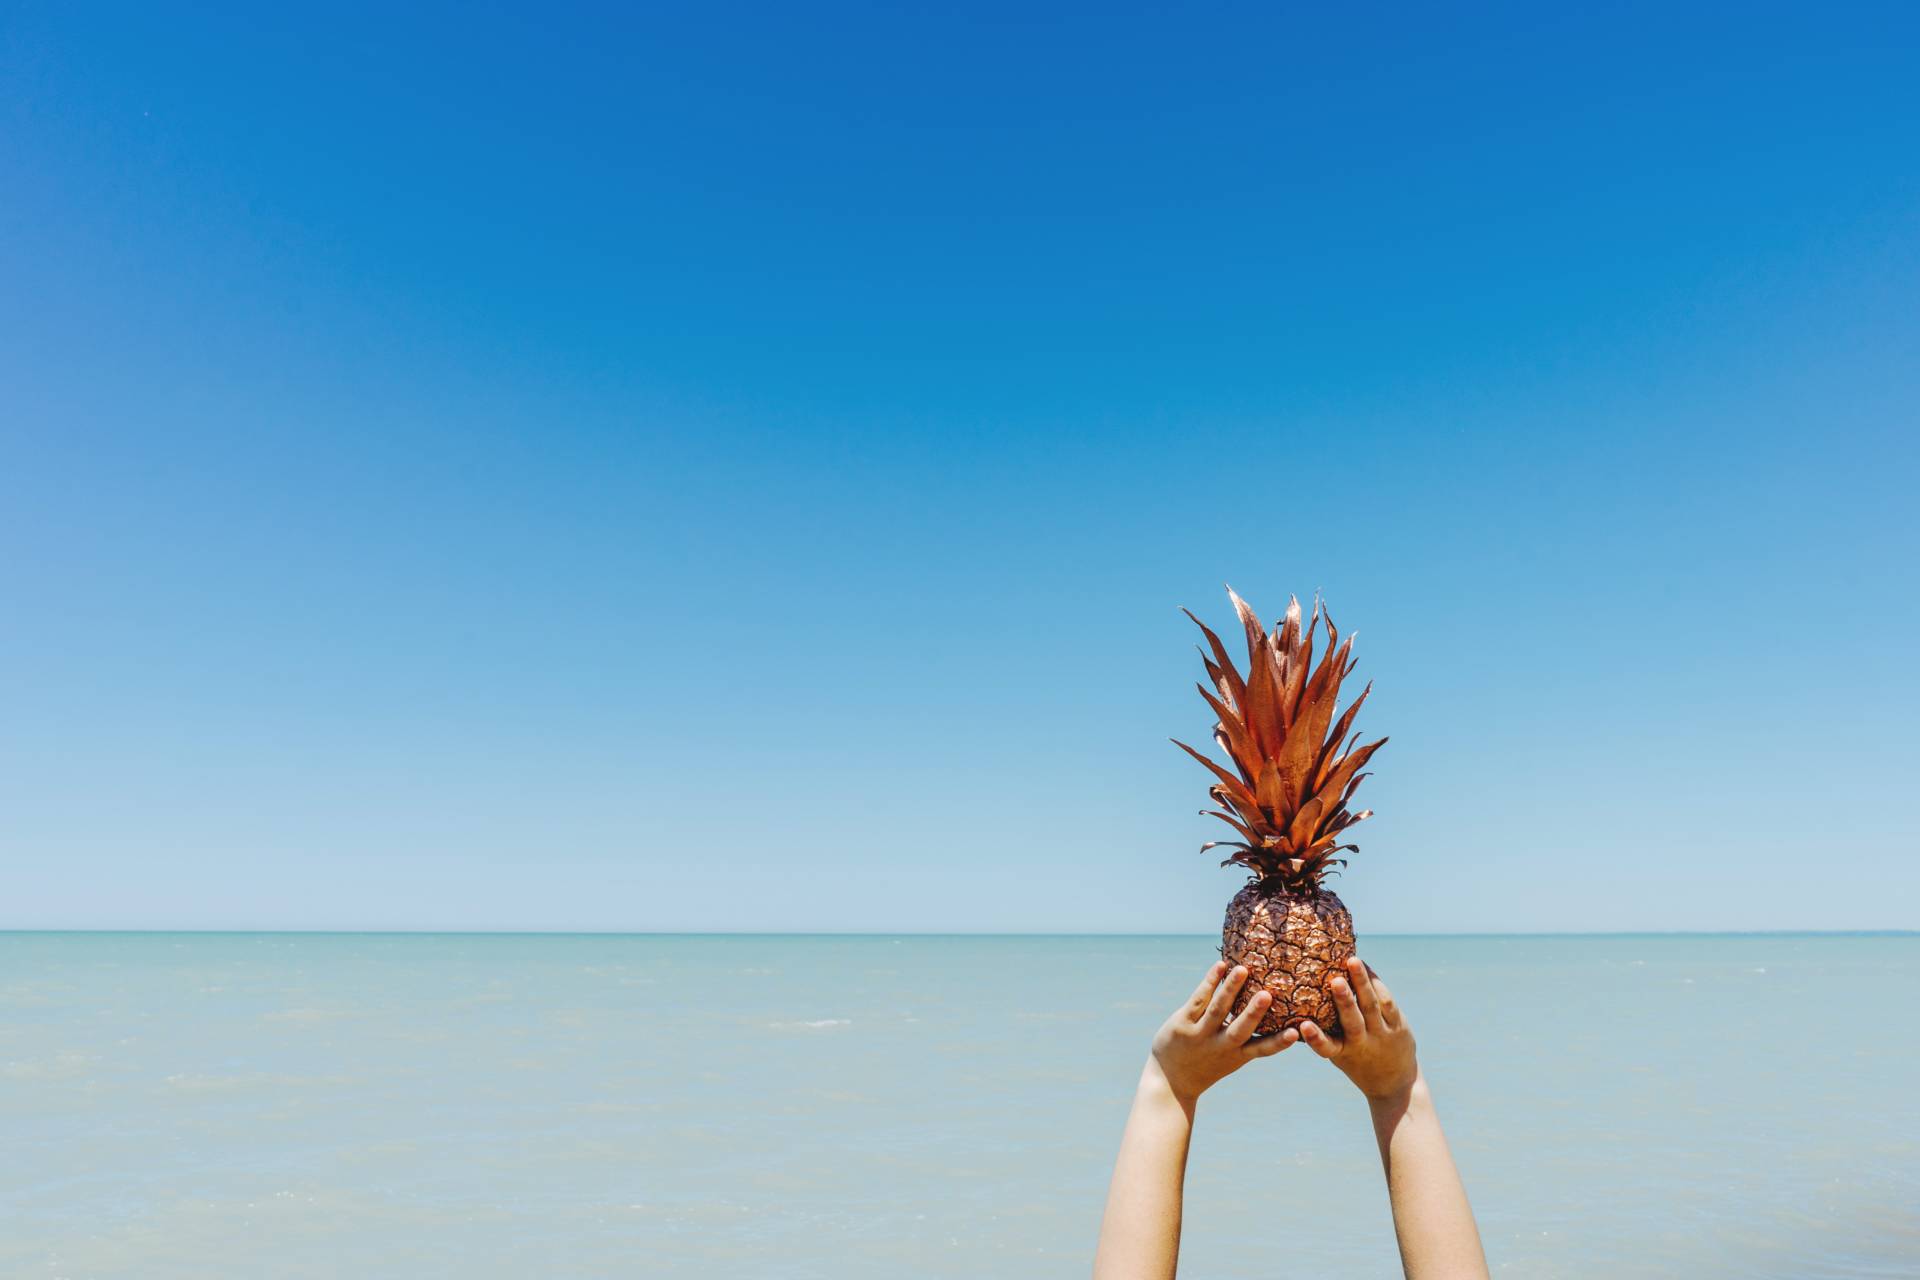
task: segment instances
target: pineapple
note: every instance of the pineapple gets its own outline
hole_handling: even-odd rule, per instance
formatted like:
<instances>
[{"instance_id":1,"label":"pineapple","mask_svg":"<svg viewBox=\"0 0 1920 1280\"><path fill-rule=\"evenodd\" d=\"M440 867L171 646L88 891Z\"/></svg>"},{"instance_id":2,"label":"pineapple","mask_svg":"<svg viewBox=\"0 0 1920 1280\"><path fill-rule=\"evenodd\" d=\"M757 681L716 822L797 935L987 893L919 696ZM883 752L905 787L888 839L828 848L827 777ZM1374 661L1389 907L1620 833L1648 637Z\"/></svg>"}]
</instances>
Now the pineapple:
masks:
<instances>
[{"instance_id":1,"label":"pineapple","mask_svg":"<svg viewBox=\"0 0 1920 1280\"><path fill-rule=\"evenodd\" d=\"M1322 882L1344 860L1334 855L1358 848L1341 840L1346 830L1372 813L1350 811L1348 803L1365 774L1358 772L1387 739L1357 747L1346 735L1372 684L1335 720L1340 685L1353 668L1351 635L1336 649L1340 634L1317 598L1304 630L1297 597L1271 636L1245 601L1229 588L1229 596L1246 631L1249 670L1243 678L1217 635L1186 609L1209 643L1211 655L1201 654L1213 687L1199 690L1217 717L1213 738L1235 767L1230 771L1185 743L1174 742L1212 772L1218 781L1208 791L1220 808L1202 812L1225 821L1239 838L1202 845L1234 850L1220 865L1242 865L1252 876L1227 907L1221 952L1223 959L1246 967L1250 975L1236 1002L1236 1013L1263 987L1274 999L1257 1032L1269 1035L1311 1019L1330 1034L1339 1035L1338 1017L1329 984L1355 950L1350 912ZM1313 664L1316 631L1324 620L1327 649L1317 668Z\"/></svg>"}]
</instances>

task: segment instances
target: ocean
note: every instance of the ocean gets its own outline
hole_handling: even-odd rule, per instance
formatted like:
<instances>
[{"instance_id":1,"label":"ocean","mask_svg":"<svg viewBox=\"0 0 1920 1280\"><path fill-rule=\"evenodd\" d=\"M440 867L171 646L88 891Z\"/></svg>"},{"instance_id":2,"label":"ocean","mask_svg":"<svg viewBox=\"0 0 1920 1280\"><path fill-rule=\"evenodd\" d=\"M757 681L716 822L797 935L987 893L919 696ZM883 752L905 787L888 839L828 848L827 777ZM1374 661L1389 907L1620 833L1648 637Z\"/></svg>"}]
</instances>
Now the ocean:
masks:
<instances>
[{"instance_id":1,"label":"ocean","mask_svg":"<svg viewBox=\"0 0 1920 1280\"><path fill-rule=\"evenodd\" d=\"M0 1276L61 1277L1053 1277L1085 1274L1124 1116L1151 1033L1213 957L1214 939L1196 937L664 936L0 933ZM1363 937L1362 952L1391 983L1411 1022L1497 1275L1519 1277L1912 1277L1920 1272L1920 936L1660 936ZM1298 1047L1233 1076L1203 1098L1189 1172L1183 1276L1398 1276L1387 1205L1364 1104L1332 1067Z\"/></svg>"}]
</instances>

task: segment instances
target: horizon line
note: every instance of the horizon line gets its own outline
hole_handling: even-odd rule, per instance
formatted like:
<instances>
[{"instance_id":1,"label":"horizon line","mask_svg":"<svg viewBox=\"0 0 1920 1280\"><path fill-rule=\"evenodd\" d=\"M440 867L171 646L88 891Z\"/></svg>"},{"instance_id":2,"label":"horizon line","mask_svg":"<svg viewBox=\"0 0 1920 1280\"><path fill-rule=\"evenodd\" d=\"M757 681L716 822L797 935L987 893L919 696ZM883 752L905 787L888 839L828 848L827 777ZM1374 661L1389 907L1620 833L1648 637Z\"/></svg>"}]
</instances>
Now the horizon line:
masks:
<instances>
[{"instance_id":1,"label":"horizon line","mask_svg":"<svg viewBox=\"0 0 1920 1280\"><path fill-rule=\"evenodd\" d=\"M1197 938L1213 936L1213 931L1197 932L1149 931L1109 931L1097 932L954 930L699 930L496 929L223 928L0 927L0 936L75 935L159 936L164 935L249 936L709 938L1001 938L1012 939L1095 938ZM1634 930L1384 931L1365 934L1373 938L1576 938L1675 937L1877 937L1920 936L1920 928L1861 928L1857 929L1712 929Z\"/></svg>"}]
</instances>

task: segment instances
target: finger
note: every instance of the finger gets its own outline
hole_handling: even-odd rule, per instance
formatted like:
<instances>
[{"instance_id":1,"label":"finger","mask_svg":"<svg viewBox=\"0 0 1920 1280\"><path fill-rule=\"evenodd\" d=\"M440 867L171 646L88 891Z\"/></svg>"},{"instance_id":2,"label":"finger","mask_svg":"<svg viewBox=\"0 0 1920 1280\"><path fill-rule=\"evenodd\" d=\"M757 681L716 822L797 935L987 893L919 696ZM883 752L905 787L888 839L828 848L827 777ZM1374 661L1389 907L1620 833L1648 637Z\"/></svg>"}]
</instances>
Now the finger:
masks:
<instances>
[{"instance_id":1,"label":"finger","mask_svg":"<svg viewBox=\"0 0 1920 1280\"><path fill-rule=\"evenodd\" d=\"M1276 1035L1268 1035L1249 1042L1243 1049L1244 1055L1249 1059L1270 1057L1283 1051L1300 1040L1299 1031L1293 1028L1288 1028Z\"/></svg>"},{"instance_id":2,"label":"finger","mask_svg":"<svg viewBox=\"0 0 1920 1280\"><path fill-rule=\"evenodd\" d=\"M1236 965L1218 985L1202 1017L1203 1025L1209 1028L1218 1028L1224 1022L1235 998L1248 977L1248 969Z\"/></svg>"},{"instance_id":3,"label":"finger","mask_svg":"<svg viewBox=\"0 0 1920 1280\"><path fill-rule=\"evenodd\" d=\"M1264 989L1254 993L1240 1014L1233 1019L1226 1029L1227 1038L1234 1044L1245 1044L1251 1037L1272 1003L1272 994Z\"/></svg>"},{"instance_id":4,"label":"finger","mask_svg":"<svg viewBox=\"0 0 1920 1280\"><path fill-rule=\"evenodd\" d=\"M1348 980L1353 990L1360 1010L1369 1030L1379 1032L1386 1029L1369 968L1356 956L1347 960Z\"/></svg>"},{"instance_id":5,"label":"finger","mask_svg":"<svg viewBox=\"0 0 1920 1280\"><path fill-rule=\"evenodd\" d=\"M1183 1010L1190 1020L1197 1020L1205 1010L1222 976L1228 970L1225 961L1216 961L1209 969L1199 985L1195 990Z\"/></svg>"},{"instance_id":6,"label":"finger","mask_svg":"<svg viewBox=\"0 0 1920 1280\"><path fill-rule=\"evenodd\" d=\"M1387 985L1375 973L1372 977L1373 988L1378 999L1384 1025L1390 1030L1400 1030L1404 1024L1401 1013Z\"/></svg>"},{"instance_id":7,"label":"finger","mask_svg":"<svg viewBox=\"0 0 1920 1280\"><path fill-rule=\"evenodd\" d=\"M1335 1041L1314 1022L1310 1020L1302 1023L1299 1030L1301 1039L1319 1056L1329 1059L1335 1057L1339 1049L1339 1043Z\"/></svg>"},{"instance_id":8,"label":"finger","mask_svg":"<svg viewBox=\"0 0 1920 1280\"><path fill-rule=\"evenodd\" d=\"M1352 986L1345 978L1336 977L1331 985L1342 1032L1344 1038L1353 1039L1365 1034L1366 1024L1356 1000Z\"/></svg>"}]
</instances>

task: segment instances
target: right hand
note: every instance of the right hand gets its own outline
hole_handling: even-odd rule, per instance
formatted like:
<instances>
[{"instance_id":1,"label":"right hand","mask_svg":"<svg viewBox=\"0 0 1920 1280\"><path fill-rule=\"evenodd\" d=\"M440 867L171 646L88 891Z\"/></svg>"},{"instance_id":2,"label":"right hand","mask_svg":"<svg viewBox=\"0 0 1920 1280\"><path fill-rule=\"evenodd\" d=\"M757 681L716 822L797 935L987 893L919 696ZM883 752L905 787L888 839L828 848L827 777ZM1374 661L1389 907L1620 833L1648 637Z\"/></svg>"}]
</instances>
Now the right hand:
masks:
<instances>
[{"instance_id":1,"label":"right hand","mask_svg":"<svg viewBox=\"0 0 1920 1280\"><path fill-rule=\"evenodd\" d=\"M1372 1103L1391 1099L1410 1091L1419 1074L1413 1036L1384 983L1356 956L1347 960L1345 977L1336 977L1331 983L1343 1037L1336 1040L1311 1020L1301 1024L1301 1037L1316 1054L1334 1063Z\"/></svg>"}]
</instances>

